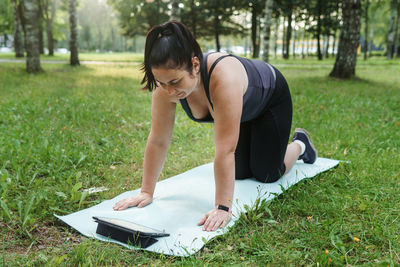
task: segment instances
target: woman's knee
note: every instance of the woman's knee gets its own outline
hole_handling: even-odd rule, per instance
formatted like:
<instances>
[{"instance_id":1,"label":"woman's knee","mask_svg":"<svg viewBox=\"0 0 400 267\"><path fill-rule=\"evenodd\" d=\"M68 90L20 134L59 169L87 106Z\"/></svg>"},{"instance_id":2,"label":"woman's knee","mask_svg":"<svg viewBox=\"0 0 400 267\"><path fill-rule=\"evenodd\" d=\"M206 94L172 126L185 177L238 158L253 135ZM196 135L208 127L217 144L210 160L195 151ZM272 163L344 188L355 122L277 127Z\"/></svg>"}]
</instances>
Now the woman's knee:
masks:
<instances>
[{"instance_id":1,"label":"woman's knee","mask_svg":"<svg viewBox=\"0 0 400 267\"><path fill-rule=\"evenodd\" d=\"M280 167L268 168L267 168L260 170L253 170L254 178L256 178L259 182L266 183L271 183L275 182L282 177L285 173L285 167L284 165Z\"/></svg>"}]
</instances>

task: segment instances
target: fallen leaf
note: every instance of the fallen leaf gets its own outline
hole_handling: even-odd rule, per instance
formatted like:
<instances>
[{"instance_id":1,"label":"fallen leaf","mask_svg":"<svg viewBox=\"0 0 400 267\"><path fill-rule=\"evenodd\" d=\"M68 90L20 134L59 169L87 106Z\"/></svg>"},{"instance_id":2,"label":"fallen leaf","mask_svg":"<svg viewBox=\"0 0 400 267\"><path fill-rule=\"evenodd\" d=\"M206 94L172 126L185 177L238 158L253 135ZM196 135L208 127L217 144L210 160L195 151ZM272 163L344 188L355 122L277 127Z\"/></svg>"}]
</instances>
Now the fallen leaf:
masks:
<instances>
[{"instance_id":1,"label":"fallen leaf","mask_svg":"<svg viewBox=\"0 0 400 267\"><path fill-rule=\"evenodd\" d=\"M228 248L227 246L228 251L230 251L234 248L232 246L228 245Z\"/></svg>"},{"instance_id":2,"label":"fallen leaf","mask_svg":"<svg viewBox=\"0 0 400 267\"><path fill-rule=\"evenodd\" d=\"M353 238L354 242L360 242L360 239L357 237L355 237Z\"/></svg>"},{"instance_id":3,"label":"fallen leaf","mask_svg":"<svg viewBox=\"0 0 400 267\"><path fill-rule=\"evenodd\" d=\"M116 166L112 165L111 164L110 169L115 170L116 168Z\"/></svg>"},{"instance_id":4,"label":"fallen leaf","mask_svg":"<svg viewBox=\"0 0 400 267\"><path fill-rule=\"evenodd\" d=\"M343 153L345 155L349 154L348 153L348 149L346 147Z\"/></svg>"}]
</instances>

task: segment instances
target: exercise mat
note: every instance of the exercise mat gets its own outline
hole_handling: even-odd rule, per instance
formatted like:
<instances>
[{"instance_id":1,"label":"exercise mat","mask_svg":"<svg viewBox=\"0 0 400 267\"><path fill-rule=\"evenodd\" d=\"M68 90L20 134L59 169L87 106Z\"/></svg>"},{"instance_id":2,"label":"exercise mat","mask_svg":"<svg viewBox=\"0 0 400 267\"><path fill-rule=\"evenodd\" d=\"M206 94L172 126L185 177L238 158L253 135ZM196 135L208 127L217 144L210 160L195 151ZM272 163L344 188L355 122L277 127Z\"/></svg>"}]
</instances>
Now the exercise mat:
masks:
<instances>
[{"instance_id":1,"label":"exercise mat","mask_svg":"<svg viewBox=\"0 0 400 267\"><path fill-rule=\"evenodd\" d=\"M336 166L340 161L323 158L318 158L314 164L308 164L298 161L290 171L276 182L266 184L258 182L254 179L236 180L232 211L234 216L225 228L212 232L202 231L202 226L196 226L200 219L209 211L214 208L215 188L213 168L213 163L203 165L157 183L152 204L142 208L133 207L122 211L114 211L113 206L120 200L138 194L141 189L125 192L110 200L106 200L97 205L65 216L55 216L84 235L104 241L113 242L132 249L143 249L114 240L96 233L97 224L92 217L101 217L121 219L169 233L168 237L159 237L157 242L149 246L145 250L169 255L182 256L188 256L200 250L206 242L216 236L226 233L237 221L245 205L252 206L258 198L270 200L301 180L307 178L311 178L318 174Z\"/></svg>"}]
</instances>

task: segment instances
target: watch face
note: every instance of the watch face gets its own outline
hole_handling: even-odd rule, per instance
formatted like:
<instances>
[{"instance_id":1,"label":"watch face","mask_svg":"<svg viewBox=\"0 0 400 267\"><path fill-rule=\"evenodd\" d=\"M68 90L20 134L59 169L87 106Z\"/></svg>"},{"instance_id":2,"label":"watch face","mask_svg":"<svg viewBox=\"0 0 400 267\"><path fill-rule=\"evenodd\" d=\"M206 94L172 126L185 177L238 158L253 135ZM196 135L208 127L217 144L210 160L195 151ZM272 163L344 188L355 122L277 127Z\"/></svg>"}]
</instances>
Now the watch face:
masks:
<instances>
[{"instance_id":1,"label":"watch face","mask_svg":"<svg viewBox=\"0 0 400 267\"><path fill-rule=\"evenodd\" d=\"M119 219L108 218L102 217L97 217L99 220L113 224L130 230L146 233L152 233L156 234L161 233L163 232L154 229L127 221Z\"/></svg>"}]
</instances>

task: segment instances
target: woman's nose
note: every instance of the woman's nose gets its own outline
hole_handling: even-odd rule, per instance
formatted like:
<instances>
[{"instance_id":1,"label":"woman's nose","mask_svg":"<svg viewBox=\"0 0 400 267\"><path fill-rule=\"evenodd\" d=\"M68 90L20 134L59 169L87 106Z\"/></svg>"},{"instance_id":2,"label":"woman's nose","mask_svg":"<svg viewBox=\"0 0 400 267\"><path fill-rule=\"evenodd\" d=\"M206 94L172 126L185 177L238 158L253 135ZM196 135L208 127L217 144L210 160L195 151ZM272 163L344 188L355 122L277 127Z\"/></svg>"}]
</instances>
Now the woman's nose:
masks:
<instances>
[{"instance_id":1,"label":"woman's nose","mask_svg":"<svg viewBox=\"0 0 400 267\"><path fill-rule=\"evenodd\" d=\"M167 90L168 94L172 95L175 91L175 89L171 86L166 85L165 88Z\"/></svg>"}]
</instances>

